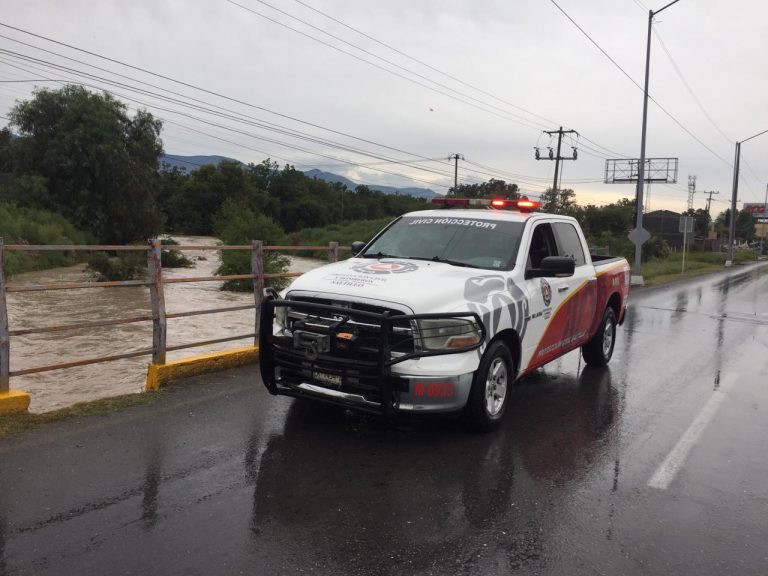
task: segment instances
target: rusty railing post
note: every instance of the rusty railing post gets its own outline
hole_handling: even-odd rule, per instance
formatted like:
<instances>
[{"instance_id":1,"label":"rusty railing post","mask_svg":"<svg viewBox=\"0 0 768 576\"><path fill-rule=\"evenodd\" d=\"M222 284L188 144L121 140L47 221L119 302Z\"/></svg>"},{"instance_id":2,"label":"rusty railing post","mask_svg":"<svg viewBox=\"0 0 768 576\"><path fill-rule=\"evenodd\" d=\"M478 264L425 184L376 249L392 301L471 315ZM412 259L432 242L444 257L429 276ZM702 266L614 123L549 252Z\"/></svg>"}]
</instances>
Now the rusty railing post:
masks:
<instances>
[{"instance_id":1,"label":"rusty railing post","mask_svg":"<svg viewBox=\"0 0 768 576\"><path fill-rule=\"evenodd\" d=\"M153 320L153 346L152 363L157 364L166 364L166 343L167 329L161 259L161 243L159 239L150 239L148 250L148 267L150 286L150 296Z\"/></svg>"},{"instance_id":2,"label":"rusty railing post","mask_svg":"<svg viewBox=\"0 0 768 576\"><path fill-rule=\"evenodd\" d=\"M9 360L10 352L10 340L8 319L6 297L6 290L4 273L3 269L4 265L4 255L5 251L3 238L0 236L0 394L9 392L10 384L10 364Z\"/></svg>"},{"instance_id":3,"label":"rusty railing post","mask_svg":"<svg viewBox=\"0 0 768 576\"><path fill-rule=\"evenodd\" d=\"M339 243L335 241L331 241L329 244L329 250L328 248L329 256L329 262L332 263L338 262L339 250Z\"/></svg>"},{"instance_id":4,"label":"rusty railing post","mask_svg":"<svg viewBox=\"0 0 768 576\"><path fill-rule=\"evenodd\" d=\"M265 284L264 279L264 267L263 260L264 256L263 241L259 240L252 240L251 268L251 272L253 276L253 286L255 305L255 330L254 343L258 345L258 337L260 326L261 305L263 301Z\"/></svg>"}]
</instances>

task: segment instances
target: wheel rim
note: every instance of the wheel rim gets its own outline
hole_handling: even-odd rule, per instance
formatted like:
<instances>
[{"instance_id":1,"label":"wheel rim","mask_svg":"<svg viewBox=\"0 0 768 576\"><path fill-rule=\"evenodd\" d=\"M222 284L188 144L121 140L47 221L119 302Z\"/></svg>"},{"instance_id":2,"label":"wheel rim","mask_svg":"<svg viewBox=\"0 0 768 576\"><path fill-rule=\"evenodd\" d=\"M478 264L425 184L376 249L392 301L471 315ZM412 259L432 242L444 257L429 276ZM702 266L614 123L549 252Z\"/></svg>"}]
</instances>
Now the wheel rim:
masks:
<instances>
[{"instance_id":1,"label":"wheel rim","mask_svg":"<svg viewBox=\"0 0 768 576\"><path fill-rule=\"evenodd\" d=\"M613 323L610 318L607 318L605 324L603 334L603 342L602 347L604 356L608 357L611 352L613 344L615 332L615 327Z\"/></svg>"},{"instance_id":2,"label":"wheel rim","mask_svg":"<svg viewBox=\"0 0 768 576\"><path fill-rule=\"evenodd\" d=\"M498 415L503 406L507 390L508 375L506 363L500 358L494 358L488 371L485 388L486 394L486 408L488 413L492 416Z\"/></svg>"}]
</instances>

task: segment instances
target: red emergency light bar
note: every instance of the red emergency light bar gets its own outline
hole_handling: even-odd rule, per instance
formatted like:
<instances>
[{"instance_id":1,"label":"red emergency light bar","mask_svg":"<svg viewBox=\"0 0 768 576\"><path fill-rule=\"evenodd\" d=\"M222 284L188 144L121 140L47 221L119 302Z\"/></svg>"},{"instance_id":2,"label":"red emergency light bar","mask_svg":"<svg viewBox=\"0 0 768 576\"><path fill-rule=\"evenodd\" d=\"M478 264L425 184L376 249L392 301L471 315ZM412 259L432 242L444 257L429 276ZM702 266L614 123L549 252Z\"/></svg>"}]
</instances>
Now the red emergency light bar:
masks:
<instances>
[{"instance_id":1,"label":"red emergency light bar","mask_svg":"<svg viewBox=\"0 0 768 576\"><path fill-rule=\"evenodd\" d=\"M431 203L442 206L447 208L452 207L489 207L495 209L516 209L522 212L530 212L535 210L539 207L539 202L530 200L525 197L516 200L494 199L464 198L433 198Z\"/></svg>"}]
</instances>

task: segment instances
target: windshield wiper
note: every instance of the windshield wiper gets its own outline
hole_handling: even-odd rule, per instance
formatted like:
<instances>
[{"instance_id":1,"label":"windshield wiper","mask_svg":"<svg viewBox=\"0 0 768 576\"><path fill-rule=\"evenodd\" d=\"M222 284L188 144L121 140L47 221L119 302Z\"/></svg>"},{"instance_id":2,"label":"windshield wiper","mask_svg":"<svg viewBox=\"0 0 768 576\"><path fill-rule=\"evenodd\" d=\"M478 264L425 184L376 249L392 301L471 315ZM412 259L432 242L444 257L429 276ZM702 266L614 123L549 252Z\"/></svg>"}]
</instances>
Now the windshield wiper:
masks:
<instances>
[{"instance_id":1,"label":"windshield wiper","mask_svg":"<svg viewBox=\"0 0 768 576\"><path fill-rule=\"evenodd\" d=\"M432 257L411 257L408 259L423 260L444 263L455 266L462 267L474 268L478 268L478 266L459 261L443 258L439 256L434 256Z\"/></svg>"},{"instance_id":2,"label":"windshield wiper","mask_svg":"<svg viewBox=\"0 0 768 576\"><path fill-rule=\"evenodd\" d=\"M363 258L374 258L378 259L385 258L402 258L402 257L384 253L380 251L376 253L367 253L361 256Z\"/></svg>"}]
</instances>

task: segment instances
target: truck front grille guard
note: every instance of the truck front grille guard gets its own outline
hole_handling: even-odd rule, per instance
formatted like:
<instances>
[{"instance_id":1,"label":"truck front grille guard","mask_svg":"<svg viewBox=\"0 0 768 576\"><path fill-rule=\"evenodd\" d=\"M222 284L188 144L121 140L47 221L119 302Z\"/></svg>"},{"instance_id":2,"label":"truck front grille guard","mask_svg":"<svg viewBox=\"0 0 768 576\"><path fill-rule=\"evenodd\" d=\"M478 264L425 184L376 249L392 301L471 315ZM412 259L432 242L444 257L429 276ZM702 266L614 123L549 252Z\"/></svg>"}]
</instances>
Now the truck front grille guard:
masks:
<instances>
[{"instance_id":1,"label":"truck front grille guard","mask_svg":"<svg viewBox=\"0 0 768 576\"><path fill-rule=\"evenodd\" d=\"M296 390L291 391L279 390L275 375L276 368L293 358L297 361L310 362L313 369L316 363L327 370L340 374L343 379L348 370L375 371L375 379L378 383L381 408L387 418L393 417L397 401L394 391L397 387L391 372L391 366L409 359L467 352L481 347L486 338L486 330L479 316L472 312L407 315L403 314L379 313L297 300L284 300L267 297L262 303L259 331L260 369L264 384L271 394L303 395ZM442 320L446 319L472 319L478 328L479 341L471 345L443 350L418 349L416 342L422 336L416 329L411 337L414 341L413 351L392 356L392 345L394 337L393 324L412 323L422 320ZM339 335L352 327L362 325L378 333L375 361L359 361L347 358L339 358ZM302 331L293 342L293 350L286 349L286 338L277 336L273 332L275 310L279 306L304 313L316 322L302 321L301 326L309 324L313 330ZM307 350L294 348L306 344Z\"/></svg>"}]
</instances>

